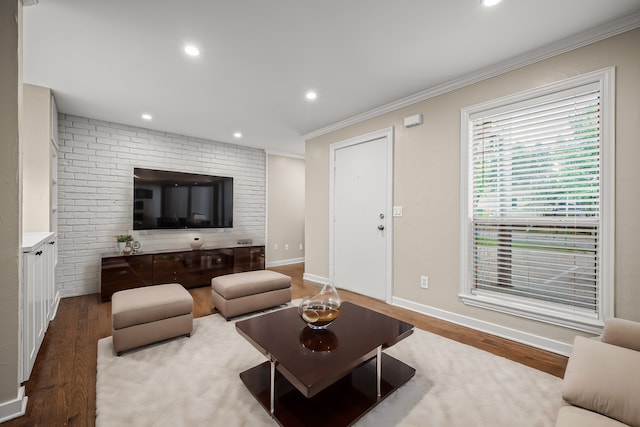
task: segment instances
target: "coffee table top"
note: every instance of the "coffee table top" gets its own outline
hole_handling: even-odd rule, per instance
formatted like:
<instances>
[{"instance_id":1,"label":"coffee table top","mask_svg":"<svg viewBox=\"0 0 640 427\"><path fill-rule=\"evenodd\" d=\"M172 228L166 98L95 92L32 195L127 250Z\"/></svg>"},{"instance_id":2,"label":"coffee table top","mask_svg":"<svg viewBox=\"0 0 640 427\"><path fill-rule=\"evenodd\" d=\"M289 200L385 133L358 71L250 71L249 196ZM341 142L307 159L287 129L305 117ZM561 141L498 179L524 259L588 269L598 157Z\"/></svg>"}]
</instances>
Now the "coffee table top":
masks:
<instances>
[{"instance_id":1,"label":"coffee table top","mask_svg":"<svg viewBox=\"0 0 640 427\"><path fill-rule=\"evenodd\" d=\"M338 318L324 330L313 330L307 327L305 322L299 316L297 307L281 310L241 321L236 323L236 330L257 349L270 359L276 362L276 367L281 374L305 396L310 397L332 384L375 356L378 346L389 347L413 333L413 325L349 302L343 302Z\"/></svg>"}]
</instances>

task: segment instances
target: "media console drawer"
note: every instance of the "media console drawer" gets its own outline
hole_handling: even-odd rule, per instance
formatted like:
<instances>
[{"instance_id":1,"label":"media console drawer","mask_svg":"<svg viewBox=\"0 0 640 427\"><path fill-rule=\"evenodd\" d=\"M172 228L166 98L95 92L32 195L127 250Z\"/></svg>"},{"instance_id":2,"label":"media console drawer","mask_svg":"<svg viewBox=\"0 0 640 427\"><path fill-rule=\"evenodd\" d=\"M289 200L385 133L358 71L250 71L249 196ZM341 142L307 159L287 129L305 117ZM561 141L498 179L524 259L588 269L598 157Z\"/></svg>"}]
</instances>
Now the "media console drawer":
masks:
<instances>
[{"instance_id":1,"label":"media console drawer","mask_svg":"<svg viewBox=\"0 0 640 427\"><path fill-rule=\"evenodd\" d=\"M264 246L244 246L238 247L166 252L147 254L102 256L100 283L100 292L102 301L108 301L116 291L158 284L179 283L188 288L210 285L211 278L230 273L265 269L264 256Z\"/></svg>"},{"instance_id":2,"label":"media console drawer","mask_svg":"<svg viewBox=\"0 0 640 427\"><path fill-rule=\"evenodd\" d=\"M211 278L216 276L233 273L234 271L234 248L224 249L201 250L164 254L157 254L153 255L153 282L157 284L172 283L180 283L186 288L202 286L210 284Z\"/></svg>"},{"instance_id":3,"label":"media console drawer","mask_svg":"<svg viewBox=\"0 0 640 427\"><path fill-rule=\"evenodd\" d=\"M102 258L101 271L101 282L100 284L102 301L110 300L112 294L121 290L134 288L152 285L152 255L130 255L128 256L110 257Z\"/></svg>"}]
</instances>

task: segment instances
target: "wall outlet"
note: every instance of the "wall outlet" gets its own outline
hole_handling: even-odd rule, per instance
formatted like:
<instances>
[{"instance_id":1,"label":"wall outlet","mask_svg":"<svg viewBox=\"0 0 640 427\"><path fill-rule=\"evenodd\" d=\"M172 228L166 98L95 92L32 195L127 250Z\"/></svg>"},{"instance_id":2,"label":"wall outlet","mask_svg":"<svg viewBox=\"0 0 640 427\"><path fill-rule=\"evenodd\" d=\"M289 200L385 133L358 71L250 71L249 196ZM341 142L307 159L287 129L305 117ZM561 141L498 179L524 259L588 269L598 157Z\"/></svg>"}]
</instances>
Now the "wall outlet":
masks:
<instances>
[{"instance_id":1,"label":"wall outlet","mask_svg":"<svg viewBox=\"0 0 640 427\"><path fill-rule=\"evenodd\" d=\"M428 289L429 285L429 280L428 276L421 276L420 284L421 288L426 289Z\"/></svg>"},{"instance_id":2,"label":"wall outlet","mask_svg":"<svg viewBox=\"0 0 640 427\"><path fill-rule=\"evenodd\" d=\"M299 244L299 250L303 250L303 244Z\"/></svg>"},{"instance_id":3,"label":"wall outlet","mask_svg":"<svg viewBox=\"0 0 640 427\"><path fill-rule=\"evenodd\" d=\"M289 245L287 244L285 244L284 249L286 251L290 250L289 249Z\"/></svg>"}]
</instances>

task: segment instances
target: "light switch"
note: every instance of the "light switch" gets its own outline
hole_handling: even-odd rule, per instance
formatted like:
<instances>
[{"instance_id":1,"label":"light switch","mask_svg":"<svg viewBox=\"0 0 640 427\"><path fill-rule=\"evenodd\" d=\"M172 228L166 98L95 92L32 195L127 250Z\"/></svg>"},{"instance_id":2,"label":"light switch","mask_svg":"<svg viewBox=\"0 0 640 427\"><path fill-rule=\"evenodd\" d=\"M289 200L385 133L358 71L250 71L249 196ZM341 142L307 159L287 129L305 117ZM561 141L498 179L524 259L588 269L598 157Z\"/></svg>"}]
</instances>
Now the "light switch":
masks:
<instances>
[{"instance_id":1,"label":"light switch","mask_svg":"<svg viewBox=\"0 0 640 427\"><path fill-rule=\"evenodd\" d=\"M393 217L402 217L403 215L403 210L402 206L394 206L393 209Z\"/></svg>"}]
</instances>

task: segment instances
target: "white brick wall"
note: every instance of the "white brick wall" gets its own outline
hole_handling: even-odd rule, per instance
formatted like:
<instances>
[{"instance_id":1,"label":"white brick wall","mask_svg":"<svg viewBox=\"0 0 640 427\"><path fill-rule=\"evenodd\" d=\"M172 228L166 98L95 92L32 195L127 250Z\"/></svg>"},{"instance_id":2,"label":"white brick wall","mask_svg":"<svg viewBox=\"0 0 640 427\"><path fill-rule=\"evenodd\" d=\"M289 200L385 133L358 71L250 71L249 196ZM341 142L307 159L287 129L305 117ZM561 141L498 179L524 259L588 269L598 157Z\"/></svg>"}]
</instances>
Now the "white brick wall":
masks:
<instances>
[{"instance_id":1,"label":"white brick wall","mask_svg":"<svg viewBox=\"0 0 640 427\"><path fill-rule=\"evenodd\" d=\"M99 278L101 254L116 251L115 235L130 234L141 243L143 251L160 250L187 250L192 237L199 235L205 242L204 247L234 246L238 239L253 239L254 244L265 244L265 173L266 155L262 150L68 115L60 114L59 119L58 183L58 231L59 253L57 283L63 297L99 292ZM233 229L132 231L133 167L141 167L234 177L234 225Z\"/></svg>"}]
</instances>

